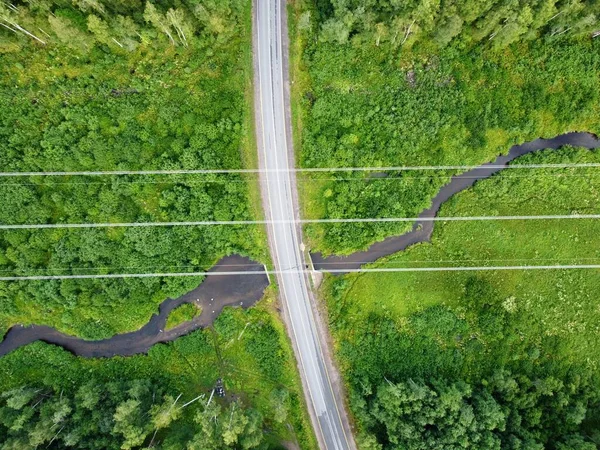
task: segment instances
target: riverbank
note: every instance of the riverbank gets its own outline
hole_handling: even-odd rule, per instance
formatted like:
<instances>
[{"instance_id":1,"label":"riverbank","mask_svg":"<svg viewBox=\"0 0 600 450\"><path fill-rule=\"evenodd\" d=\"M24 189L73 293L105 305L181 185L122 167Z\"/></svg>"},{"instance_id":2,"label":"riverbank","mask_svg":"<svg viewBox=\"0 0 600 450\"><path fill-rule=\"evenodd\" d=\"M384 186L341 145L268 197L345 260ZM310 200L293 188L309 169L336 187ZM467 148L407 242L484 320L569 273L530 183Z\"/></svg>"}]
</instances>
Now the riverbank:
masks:
<instances>
[{"instance_id":1,"label":"riverbank","mask_svg":"<svg viewBox=\"0 0 600 450\"><path fill-rule=\"evenodd\" d=\"M433 199L430 207L420 213L418 219L430 219L436 216L443 203L454 195L471 187L478 181L483 180L507 168L509 163L520 157L533 152L548 149L558 149L567 145L590 149L600 148L600 141L596 135L584 132L574 132L563 134L550 139L541 138L511 147L508 154L499 156L495 160L463 173L452 177L450 182L443 187ZM324 271L333 270L346 270L358 269L363 265L404 250L408 247L417 243L430 241L434 226L434 222L429 220L417 220L410 231L398 236L393 236L372 245L365 251L356 252L346 256L335 256L323 257L320 252L310 254L316 270ZM336 276L344 272L335 272Z\"/></svg>"},{"instance_id":2,"label":"riverbank","mask_svg":"<svg viewBox=\"0 0 600 450\"><path fill-rule=\"evenodd\" d=\"M26 326L16 325L9 330L0 344L0 357L21 347L39 340L62 347L77 356L94 357L130 356L135 354L146 353L154 344L170 342L195 330L211 325L226 306L249 308L262 298L269 281L266 272L258 275L231 274L207 277L197 288L176 299L168 299L159 305L159 313L154 315L141 329L129 333L119 334L107 339L91 341L62 333L51 327L39 325ZM231 271L232 265L238 272L251 272L264 271L264 266L238 254L222 258L209 272L214 273ZM194 303L202 309L202 313L190 321L181 324L169 330L165 330L166 321L173 310L186 303Z\"/></svg>"},{"instance_id":3,"label":"riverbank","mask_svg":"<svg viewBox=\"0 0 600 450\"><path fill-rule=\"evenodd\" d=\"M600 336L596 329L600 314L596 293L600 287L600 271L596 269L560 269L552 266L596 264L600 261L600 223L597 219L571 220L539 220L525 221L437 221L430 242L415 245L367 266L378 271L326 277L320 292L326 303L338 357L350 392L352 410L362 430L379 436L379 429L372 425L375 401L391 398L378 390L397 383L426 381L445 384L464 383L477 387L484 380L491 384L500 375L512 374L520 379L518 397L528 392L526 379L540 381L551 375L555 386L581 386L570 391L595 396L600 390L596 368L600 360ZM510 174L492 176L453 196L439 210L438 217L571 214L596 215L600 212L600 150L565 148L559 150L529 153L514 163L524 166L553 165L558 167L512 169ZM427 272L386 272L387 269L402 268L537 266L554 267L548 270L466 270ZM591 399L581 410L580 418L588 417L581 427L573 421L573 430L584 429L594 440L599 411ZM534 403L527 403L527 412L535 410ZM554 433L555 427L535 428ZM544 413L550 417L555 408L547 408ZM555 393L542 398L553 399L562 394Z\"/></svg>"}]
</instances>

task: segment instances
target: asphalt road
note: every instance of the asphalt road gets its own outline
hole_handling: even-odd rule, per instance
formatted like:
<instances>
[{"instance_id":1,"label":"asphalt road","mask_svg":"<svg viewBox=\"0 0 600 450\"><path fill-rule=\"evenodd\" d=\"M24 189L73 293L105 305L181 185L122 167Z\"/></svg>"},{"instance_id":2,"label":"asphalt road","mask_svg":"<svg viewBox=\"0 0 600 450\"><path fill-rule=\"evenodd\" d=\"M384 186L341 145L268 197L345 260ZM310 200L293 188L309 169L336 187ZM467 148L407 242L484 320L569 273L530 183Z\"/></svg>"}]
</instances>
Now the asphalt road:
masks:
<instances>
[{"instance_id":1,"label":"asphalt road","mask_svg":"<svg viewBox=\"0 0 600 450\"><path fill-rule=\"evenodd\" d=\"M287 171L293 163L293 151L291 146L289 130L289 100L286 88L287 50L285 0L254 0L255 49L256 121L259 155L264 171L261 176L264 209L268 220L283 221L288 223L270 223L268 231L271 251L276 269L281 296L306 395L314 427L321 447L328 449L353 449L353 445L338 385L330 379L333 367L324 348L311 303L314 299L309 289L307 276L304 272L305 262L301 247L300 227L294 221L298 220L294 173Z\"/></svg>"}]
</instances>

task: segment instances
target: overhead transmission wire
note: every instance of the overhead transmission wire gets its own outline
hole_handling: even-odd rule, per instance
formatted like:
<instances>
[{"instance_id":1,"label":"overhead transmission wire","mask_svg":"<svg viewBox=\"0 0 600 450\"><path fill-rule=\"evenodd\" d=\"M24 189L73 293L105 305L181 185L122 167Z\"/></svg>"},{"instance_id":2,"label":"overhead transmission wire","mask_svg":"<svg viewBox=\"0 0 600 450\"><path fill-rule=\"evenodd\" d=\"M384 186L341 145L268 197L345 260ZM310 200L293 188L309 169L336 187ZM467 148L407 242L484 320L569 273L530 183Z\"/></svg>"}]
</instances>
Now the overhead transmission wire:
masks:
<instances>
[{"instance_id":1,"label":"overhead transmission wire","mask_svg":"<svg viewBox=\"0 0 600 450\"><path fill-rule=\"evenodd\" d=\"M405 264L438 263L491 262L520 261L565 261L576 260L587 261L600 260L600 256L596 257L575 257L553 258L539 258L535 257L523 258L478 259L425 259L401 261L323 261L318 263L319 266L325 266L332 265L336 266L343 265L356 265L375 264L378 266L391 266ZM98 271L107 270L140 269L152 269L156 270L157 267L173 269L194 269L199 267L199 265L166 265L142 266L112 266L90 267L51 267L29 268L7 269L0 270L0 273L10 273L18 271L26 270L47 272L54 271L87 270L94 270ZM215 264L211 269L216 269L226 267L252 267L261 266L261 263L243 263L239 264ZM327 273L328 269L318 269Z\"/></svg>"},{"instance_id":2,"label":"overhead transmission wire","mask_svg":"<svg viewBox=\"0 0 600 450\"><path fill-rule=\"evenodd\" d=\"M270 274L275 275L312 273L308 270L288 269L290 270L245 271L201 272L180 272L121 274L90 274L68 275L45 275L0 277L0 281L51 280L76 279L114 279L137 278L153 278L211 276L254 275ZM527 265L505 266L453 266L449 267L375 268L343 269L328 269L328 273L363 273L386 272L447 272L470 271L509 271L524 270L528 271L539 270L566 270L589 269L600 269L600 264L578 264L558 265Z\"/></svg>"},{"instance_id":3,"label":"overhead transmission wire","mask_svg":"<svg viewBox=\"0 0 600 450\"><path fill-rule=\"evenodd\" d=\"M230 180L222 179L200 180L192 181L186 180L166 181L128 181L106 182L85 182L79 181L57 182L44 182L0 183L0 186L46 186L79 185L107 185L109 186L118 185L172 184L178 183L188 185L199 185L215 183L227 184L232 183L246 183L249 181L258 181L258 178L251 179L238 179ZM373 177L319 177L300 181L397 181L395 180L406 181L420 179L450 178L454 175L443 174L441 175L397 176ZM600 173L576 174L559 174L555 173L545 174L516 175L504 173L497 173L492 176L499 178L515 179L526 178L580 178L599 177ZM480 176L461 176L461 179L480 179Z\"/></svg>"},{"instance_id":4,"label":"overhead transmission wire","mask_svg":"<svg viewBox=\"0 0 600 450\"><path fill-rule=\"evenodd\" d=\"M276 169L183 169L161 170L123 170L101 171L54 171L0 172L0 177L52 176L99 176L122 175L165 175L198 174L222 174L235 173L239 174L260 173L287 173L350 172L413 171L442 170L463 170L486 169L504 169L551 168L600 167L600 163L555 163L533 164L493 164L488 163L481 165L442 165L420 166L388 166L376 167L372 166L358 167L323 167Z\"/></svg>"},{"instance_id":5,"label":"overhead transmission wire","mask_svg":"<svg viewBox=\"0 0 600 450\"><path fill-rule=\"evenodd\" d=\"M285 224L337 223L371 223L394 222L440 222L463 221L507 221L530 220L579 220L600 219L600 214L570 214L566 215L525 215L503 216L446 216L424 217L395 217L373 218L346 218L282 220L240 220L218 221L183 221L161 222L132 222L120 223L116 222L94 223L61 223L39 224L0 224L0 230L35 229L54 229L87 228L162 227L197 226L252 225Z\"/></svg>"}]
</instances>

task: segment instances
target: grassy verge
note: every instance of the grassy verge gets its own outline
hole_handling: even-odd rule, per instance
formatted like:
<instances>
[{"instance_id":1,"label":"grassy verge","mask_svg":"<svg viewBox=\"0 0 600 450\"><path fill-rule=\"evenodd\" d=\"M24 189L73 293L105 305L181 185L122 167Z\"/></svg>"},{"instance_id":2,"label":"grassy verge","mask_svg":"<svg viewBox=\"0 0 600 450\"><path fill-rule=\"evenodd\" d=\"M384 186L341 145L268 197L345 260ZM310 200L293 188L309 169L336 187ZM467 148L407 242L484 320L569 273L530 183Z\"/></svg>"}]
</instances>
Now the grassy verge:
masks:
<instances>
[{"instance_id":1,"label":"grassy verge","mask_svg":"<svg viewBox=\"0 0 600 450\"><path fill-rule=\"evenodd\" d=\"M302 97L310 86L310 82L306 68L303 61L303 53L306 45L305 36L298 28L300 17L306 10L307 6L305 0L296 0L289 3L287 7L288 21L288 32L290 44L289 51L290 78L291 86L292 133L294 148L299 150L302 142L303 118Z\"/></svg>"},{"instance_id":2,"label":"grassy verge","mask_svg":"<svg viewBox=\"0 0 600 450\"><path fill-rule=\"evenodd\" d=\"M309 72L307 68L304 53L309 37L305 28L300 29L302 17L311 11L309 2L302 0L296 0L289 3L287 8L288 14L288 31L290 42L289 52L291 91L292 131L293 142L295 153L296 165L299 166L301 160L300 156L303 142L303 123L306 117L307 108L311 101L311 84ZM297 185L302 217L323 217L326 211L323 204L320 200L327 184L309 174L297 173L296 176L298 181ZM306 232L304 234L310 248L313 241L318 242L319 239ZM305 227L305 231L310 230Z\"/></svg>"},{"instance_id":3,"label":"grassy verge","mask_svg":"<svg viewBox=\"0 0 600 450\"><path fill-rule=\"evenodd\" d=\"M242 130L241 154L244 167L250 169L255 169L259 168L257 139L256 135L254 101L254 73L252 39L252 26L251 1L250 3L250 12L245 15L245 29L248 34L246 41L250 44L243 49L243 59L245 86L244 93L244 124ZM244 177L250 188L248 193L249 203L253 212L253 216L258 220L264 220L264 211L262 205L260 181L258 174L245 174ZM257 234L256 247L261 253L261 260L270 265L270 257L268 249L266 231L262 226Z\"/></svg>"},{"instance_id":4,"label":"grassy verge","mask_svg":"<svg viewBox=\"0 0 600 450\"><path fill-rule=\"evenodd\" d=\"M282 346L283 352L282 352L286 362L285 369L286 376L290 381L297 391L298 397L294 401L294 429L292 441L296 441L301 448L306 449L317 449L318 446L315 434L308 414L308 410L302 390L302 386L300 376L298 372L298 366L293 353L292 346L284 325L280 317L281 311L277 299L278 291L276 285L271 285L266 292L264 304L265 308L271 316L273 320L273 325L277 332Z\"/></svg>"}]
</instances>

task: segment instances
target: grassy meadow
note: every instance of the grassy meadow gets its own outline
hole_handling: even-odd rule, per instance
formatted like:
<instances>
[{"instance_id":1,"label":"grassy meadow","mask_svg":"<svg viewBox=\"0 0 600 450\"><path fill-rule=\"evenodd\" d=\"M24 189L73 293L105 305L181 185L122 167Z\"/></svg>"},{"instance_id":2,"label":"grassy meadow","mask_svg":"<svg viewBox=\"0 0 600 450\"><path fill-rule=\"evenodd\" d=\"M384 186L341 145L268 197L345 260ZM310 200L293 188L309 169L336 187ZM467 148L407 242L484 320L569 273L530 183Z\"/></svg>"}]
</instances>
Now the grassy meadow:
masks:
<instances>
[{"instance_id":1,"label":"grassy meadow","mask_svg":"<svg viewBox=\"0 0 600 450\"><path fill-rule=\"evenodd\" d=\"M597 376L600 359L600 310L597 293L600 288L600 269L554 270L514 270L366 273L327 278L321 292L328 303L329 319L334 338L337 356L350 392L350 403L364 436L375 435L380 443L388 442L381 424L386 422L372 410L378 386L383 382L400 383L410 380L438 380L476 384L492 379L500 370L533 379L548 377L564 381L573 375L589 382L583 392L586 408L580 425L593 443L598 436L592 423L598 420L600 383ZM597 264L600 260L598 241L600 226L595 219L436 222L431 243L418 244L367 267L392 268ZM596 168L508 169L452 197L442 208L438 216L481 216L563 214L599 214L600 179ZM557 151L545 150L520 158L514 163L599 163L600 152L568 148ZM546 445L550 442L539 435L534 442Z\"/></svg>"}]
</instances>

